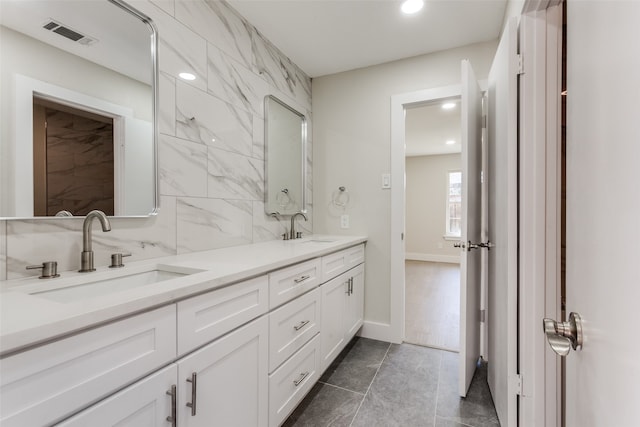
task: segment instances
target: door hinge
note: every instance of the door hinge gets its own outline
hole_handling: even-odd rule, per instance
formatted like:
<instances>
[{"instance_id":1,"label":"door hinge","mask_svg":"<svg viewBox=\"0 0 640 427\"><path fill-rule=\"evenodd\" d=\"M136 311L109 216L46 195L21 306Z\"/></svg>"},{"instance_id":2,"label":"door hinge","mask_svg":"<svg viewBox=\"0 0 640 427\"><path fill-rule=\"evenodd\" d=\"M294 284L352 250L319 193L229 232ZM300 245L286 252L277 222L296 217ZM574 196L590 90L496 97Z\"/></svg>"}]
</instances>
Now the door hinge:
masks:
<instances>
[{"instance_id":1,"label":"door hinge","mask_svg":"<svg viewBox=\"0 0 640 427\"><path fill-rule=\"evenodd\" d=\"M523 379L521 374L518 374L510 376L511 385L517 395L522 396L523 396Z\"/></svg>"},{"instance_id":2,"label":"door hinge","mask_svg":"<svg viewBox=\"0 0 640 427\"><path fill-rule=\"evenodd\" d=\"M520 74L524 74L524 62L523 55L521 54L517 54L518 64L518 70L517 74L520 75Z\"/></svg>"},{"instance_id":3,"label":"door hinge","mask_svg":"<svg viewBox=\"0 0 640 427\"><path fill-rule=\"evenodd\" d=\"M483 115L482 118L482 126L480 126L484 129L487 129L487 115Z\"/></svg>"},{"instance_id":4,"label":"door hinge","mask_svg":"<svg viewBox=\"0 0 640 427\"><path fill-rule=\"evenodd\" d=\"M481 323L485 323L486 321L486 311L485 309L481 309L480 312L480 321Z\"/></svg>"}]
</instances>

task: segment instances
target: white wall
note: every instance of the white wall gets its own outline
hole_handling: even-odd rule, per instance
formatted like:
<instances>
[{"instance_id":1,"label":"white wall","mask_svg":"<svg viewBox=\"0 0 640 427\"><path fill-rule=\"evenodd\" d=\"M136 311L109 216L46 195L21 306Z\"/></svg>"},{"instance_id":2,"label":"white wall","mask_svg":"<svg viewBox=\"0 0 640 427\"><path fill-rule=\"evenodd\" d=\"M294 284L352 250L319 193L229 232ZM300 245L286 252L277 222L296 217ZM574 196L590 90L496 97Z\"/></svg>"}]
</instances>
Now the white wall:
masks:
<instances>
[{"instance_id":1,"label":"white wall","mask_svg":"<svg viewBox=\"0 0 640 427\"><path fill-rule=\"evenodd\" d=\"M460 262L460 249L453 246L454 241L444 239L446 228L446 212L447 178L449 171L460 170L461 166L461 154L454 154L406 157L406 206L405 241L406 259L440 262Z\"/></svg>"},{"instance_id":2,"label":"white wall","mask_svg":"<svg viewBox=\"0 0 640 427\"><path fill-rule=\"evenodd\" d=\"M223 2L192 2L168 0L128 2L152 18L158 28L160 81L159 96L159 149L160 213L147 219L114 218L110 233L95 232L93 247L97 266L108 266L112 252L132 252L131 261L275 239L283 232L283 226L264 214L263 100L265 95L273 94L310 118L311 102L311 83L309 77ZM0 221L0 279L39 274L36 270L25 271L25 266L51 260L58 261L59 271L78 269L82 242L82 218ZM198 78L189 84L176 77L178 73L186 70L193 72ZM311 222L299 224L304 231L311 229ZM218 136L215 142L210 139L212 133ZM310 157L306 164L310 172Z\"/></svg>"},{"instance_id":3,"label":"white wall","mask_svg":"<svg viewBox=\"0 0 640 427\"><path fill-rule=\"evenodd\" d=\"M390 99L392 95L460 83L461 59L470 59L479 79L485 79L497 46L496 42L492 41L366 68L312 79L314 124L313 136L314 182L314 232L338 234L368 234L366 274L367 286L365 294L365 321L389 324L390 312L390 211L401 207L391 207L389 190L381 189L381 174L390 172ZM340 186L344 186L350 191L351 201L345 212L350 215L351 228L340 229L339 217L329 209L331 194ZM391 185L403 185L395 182Z\"/></svg>"}]
</instances>

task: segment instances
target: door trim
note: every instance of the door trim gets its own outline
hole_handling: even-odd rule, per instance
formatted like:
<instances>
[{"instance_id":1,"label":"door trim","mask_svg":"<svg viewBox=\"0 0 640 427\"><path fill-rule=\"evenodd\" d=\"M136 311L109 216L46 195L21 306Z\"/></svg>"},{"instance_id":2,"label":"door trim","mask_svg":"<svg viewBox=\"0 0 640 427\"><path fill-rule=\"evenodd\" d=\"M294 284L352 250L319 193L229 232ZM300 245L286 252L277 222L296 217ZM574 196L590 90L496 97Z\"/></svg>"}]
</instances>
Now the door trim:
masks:
<instances>
[{"instance_id":1,"label":"door trim","mask_svg":"<svg viewBox=\"0 0 640 427\"><path fill-rule=\"evenodd\" d=\"M527 0L520 22L520 51L524 58L524 72L519 81L519 106L520 112L519 135L520 142L519 165L520 170L519 197L519 291L520 295L519 310L521 314L519 329L519 369L524 379L520 407L519 424L524 427L540 425L551 427L561 426L561 361L547 346L540 325L542 317L561 319L560 291L561 261L561 130L560 105L562 53L562 6L552 2L542 2Z\"/></svg>"},{"instance_id":2,"label":"door trim","mask_svg":"<svg viewBox=\"0 0 640 427\"><path fill-rule=\"evenodd\" d=\"M391 342L400 343L404 340L405 304L405 245L403 237L405 229L405 108L440 99L461 96L461 84L442 87L399 94L391 96L391 151L390 155L391 163L391 230L390 243L391 247L390 298L390 330Z\"/></svg>"}]
</instances>

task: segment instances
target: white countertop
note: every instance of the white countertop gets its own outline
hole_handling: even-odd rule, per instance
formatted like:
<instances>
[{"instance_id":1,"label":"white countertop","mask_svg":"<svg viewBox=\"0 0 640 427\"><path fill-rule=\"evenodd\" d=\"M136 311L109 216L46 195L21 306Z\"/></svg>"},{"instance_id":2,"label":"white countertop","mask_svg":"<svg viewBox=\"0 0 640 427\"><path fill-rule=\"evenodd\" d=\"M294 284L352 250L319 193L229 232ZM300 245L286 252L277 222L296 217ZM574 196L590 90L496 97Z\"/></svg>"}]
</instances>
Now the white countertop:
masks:
<instances>
[{"instance_id":1,"label":"white countertop","mask_svg":"<svg viewBox=\"0 0 640 427\"><path fill-rule=\"evenodd\" d=\"M365 242L368 238L361 236L314 236L286 241L279 240L127 263L124 268L114 269L102 267L91 273L61 272L61 278L42 280L35 278L0 281L0 356L113 320L174 302L181 299L228 285L281 268ZM203 270L192 274L130 289L120 290L93 297L89 296L67 302L59 302L31 293L78 285L87 280L94 281L116 277L163 266L173 269Z\"/></svg>"}]
</instances>

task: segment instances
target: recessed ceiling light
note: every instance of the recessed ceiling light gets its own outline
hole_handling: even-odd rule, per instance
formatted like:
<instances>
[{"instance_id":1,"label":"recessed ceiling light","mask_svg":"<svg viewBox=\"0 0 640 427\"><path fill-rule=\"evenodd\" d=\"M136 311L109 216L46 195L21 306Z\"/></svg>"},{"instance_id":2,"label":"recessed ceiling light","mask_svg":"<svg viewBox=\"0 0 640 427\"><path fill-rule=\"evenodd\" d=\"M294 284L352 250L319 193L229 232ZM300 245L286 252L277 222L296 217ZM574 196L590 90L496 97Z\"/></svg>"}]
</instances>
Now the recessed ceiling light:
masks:
<instances>
[{"instance_id":1,"label":"recessed ceiling light","mask_svg":"<svg viewBox=\"0 0 640 427\"><path fill-rule=\"evenodd\" d=\"M447 110L455 108L456 104L452 102L447 102L449 103L444 103L441 108Z\"/></svg>"},{"instance_id":2,"label":"recessed ceiling light","mask_svg":"<svg viewBox=\"0 0 640 427\"><path fill-rule=\"evenodd\" d=\"M194 74L186 72L182 72L178 74L179 77L185 80L191 81L196 79L196 77Z\"/></svg>"},{"instance_id":3,"label":"recessed ceiling light","mask_svg":"<svg viewBox=\"0 0 640 427\"><path fill-rule=\"evenodd\" d=\"M452 145L456 143L455 140L447 140L446 143L446 145Z\"/></svg>"},{"instance_id":4,"label":"recessed ceiling light","mask_svg":"<svg viewBox=\"0 0 640 427\"><path fill-rule=\"evenodd\" d=\"M412 14L416 13L422 9L424 5L424 1L422 0L406 0L402 3L401 8L402 12L406 14Z\"/></svg>"}]
</instances>

